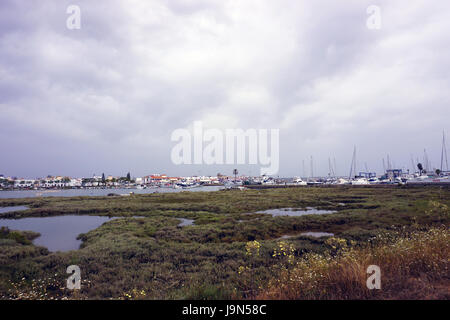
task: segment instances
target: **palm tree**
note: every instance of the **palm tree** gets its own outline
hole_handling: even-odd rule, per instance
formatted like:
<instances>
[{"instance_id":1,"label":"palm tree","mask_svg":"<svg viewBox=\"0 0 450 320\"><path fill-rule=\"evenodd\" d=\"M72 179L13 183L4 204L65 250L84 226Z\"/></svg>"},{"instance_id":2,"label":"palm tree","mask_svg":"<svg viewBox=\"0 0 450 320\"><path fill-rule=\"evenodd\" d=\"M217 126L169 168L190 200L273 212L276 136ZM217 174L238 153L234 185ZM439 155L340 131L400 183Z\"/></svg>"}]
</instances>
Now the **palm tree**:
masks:
<instances>
[{"instance_id":1,"label":"palm tree","mask_svg":"<svg viewBox=\"0 0 450 320\"><path fill-rule=\"evenodd\" d=\"M417 166L419 170L420 175L422 175L423 167L424 166L420 163L418 163Z\"/></svg>"},{"instance_id":2,"label":"palm tree","mask_svg":"<svg viewBox=\"0 0 450 320\"><path fill-rule=\"evenodd\" d=\"M235 169L234 168L233 173L235 177L234 181L236 184L236 177L238 173L238 171L239 170Z\"/></svg>"}]
</instances>

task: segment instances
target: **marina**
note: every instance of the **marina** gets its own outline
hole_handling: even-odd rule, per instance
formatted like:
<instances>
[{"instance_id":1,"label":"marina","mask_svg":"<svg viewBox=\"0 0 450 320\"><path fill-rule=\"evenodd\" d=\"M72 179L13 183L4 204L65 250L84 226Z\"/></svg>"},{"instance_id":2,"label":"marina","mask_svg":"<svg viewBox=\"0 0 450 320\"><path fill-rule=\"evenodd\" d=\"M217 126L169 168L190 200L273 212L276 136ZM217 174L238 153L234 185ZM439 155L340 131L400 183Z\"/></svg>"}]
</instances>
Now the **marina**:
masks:
<instances>
[{"instance_id":1,"label":"marina","mask_svg":"<svg viewBox=\"0 0 450 320\"><path fill-rule=\"evenodd\" d=\"M450 186L450 172L448 164L446 140L443 132L439 167L433 166L426 150L423 151L423 162L411 155L410 165L396 166L390 155L382 158L383 174L378 174L364 162L364 170L360 170L362 161L358 162L356 145L353 149L349 174L345 176L337 174L336 158L328 158L328 174L324 176L314 176L314 162L313 157L310 158L310 176L306 176L305 163L303 159L303 176L286 177L239 175L237 169L233 169L233 175L224 175L219 173L215 176L194 175L190 176L169 176L165 174L154 174L141 177L134 177L128 172L125 177L106 176L105 174L88 177L48 176L44 178L31 179L0 176L0 198L55 197L82 196L128 196L134 194L165 193L188 191L215 191L223 189L229 190L234 189L244 190L248 188L258 189L284 187L338 186L342 185L355 186L382 185L409 185L413 186L422 185L429 185Z\"/></svg>"}]
</instances>

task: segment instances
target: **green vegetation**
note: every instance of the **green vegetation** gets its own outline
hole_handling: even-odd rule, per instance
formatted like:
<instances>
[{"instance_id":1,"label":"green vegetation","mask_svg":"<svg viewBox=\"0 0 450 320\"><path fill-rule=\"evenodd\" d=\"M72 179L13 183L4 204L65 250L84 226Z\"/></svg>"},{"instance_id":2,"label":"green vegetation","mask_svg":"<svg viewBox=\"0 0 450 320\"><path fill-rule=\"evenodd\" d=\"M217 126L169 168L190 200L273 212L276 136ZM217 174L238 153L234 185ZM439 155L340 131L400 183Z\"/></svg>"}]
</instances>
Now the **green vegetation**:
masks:
<instances>
[{"instance_id":1,"label":"green vegetation","mask_svg":"<svg viewBox=\"0 0 450 320\"><path fill-rule=\"evenodd\" d=\"M25 232L13 231L10 230L6 227L0 227L0 239L7 243L9 242L6 240L11 240L13 242L24 245L30 245L32 240L38 237L39 235L40 234L30 231L23 231Z\"/></svg>"},{"instance_id":2,"label":"green vegetation","mask_svg":"<svg viewBox=\"0 0 450 320\"><path fill-rule=\"evenodd\" d=\"M401 236L416 232L423 235L432 228L447 230L450 220L450 190L437 187L343 187L288 188L240 191L190 192L135 195L128 197L96 197L0 199L0 207L22 205L30 206L29 210L2 214L7 218L40 217L60 215L91 215L127 217L110 221L98 228L78 237L83 240L82 247L76 251L52 253L31 244L32 235L28 233L5 231L0 232L0 297L6 299L70 298L83 299L215 299L269 297L292 298L328 298L337 296L311 294L307 296L294 295L284 296L272 291L274 278L280 277L283 272L280 268L280 236L291 235L289 239L283 240L283 250L288 250L287 258L297 262L311 254L332 257L338 256L327 239L302 236L302 232L312 231L333 233L337 239L345 240L349 249L363 248L383 235L394 242ZM314 207L318 209L335 210L334 214L277 217L255 212L269 208L298 208ZM82 291L71 292L64 288L67 277L65 269L73 263L81 267ZM194 226L177 227L180 221L175 218L186 218L195 220ZM448 267L448 258L439 268ZM445 277L440 273L440 283L445 283Z\"/></svg>"}]
</instances>

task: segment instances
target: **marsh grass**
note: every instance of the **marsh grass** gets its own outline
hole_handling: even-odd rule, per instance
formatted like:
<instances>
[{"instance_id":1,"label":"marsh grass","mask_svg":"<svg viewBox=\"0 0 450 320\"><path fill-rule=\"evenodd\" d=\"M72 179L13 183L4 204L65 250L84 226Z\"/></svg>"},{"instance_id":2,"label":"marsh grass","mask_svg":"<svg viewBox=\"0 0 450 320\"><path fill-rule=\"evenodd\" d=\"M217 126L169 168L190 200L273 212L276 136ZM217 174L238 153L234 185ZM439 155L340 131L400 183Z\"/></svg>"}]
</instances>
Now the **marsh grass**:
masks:
<instances>
[{"instance_id":1,"label":"marsh grass","mask_svg":"<svg viewBox=\"0 0 450 320\"><path fill-rule=\"evenodd\" d=\"M265 297L277 297L269 285L275 276L283 275L280 258L272 257L280 236L292 235L286 242L295 248L293 255L297 260L310 255L335 254L325 238L302 237L301 232L328 232L345 241L355 250L368 244L370 239L396 232L418 232L418 227L423 228L420 232L449 224L450 190L426 187L409 189L396 187L384 188L360 188L338 187L334 188L294 188L238 191L192 192L139 195L127 197L84 197L60 198L0 199L0 206L29 205L29 210L4 214L2 218L36 217L75 214L126 217L109 221L98 228L78 236L82 241L81 249L68 252L49 253L47 249L34 246L29 236L22 232L0 236L0 297L7 299L34 297L31 293L33 280L37 281L58 275L56 281L63 286L66 280L65 270L70 264L80 265L83 281L89 281L76 296L52 286L47 286L45 293L53 299L73 298L81 299L215 299ZM337 210L335 214L273 217L255 212L264 210L289 207L298 208L313 207L326 210ZM255 241L261 244L258 257L246 255L246 243ZM332 298L336 296L324 294L318 295L312 288L308 296L296 296L292 293L286 298ZM194 225L180 228L178 218L194 219ZM251 278L239 273L240 266L252 270ZM340 271L337 266L329 272L356 272L352 266ZM373 298L361 294L352 296ZM428 275L429 269L424 269L423 274ZM345 298L343 293L335 297Z\"/></svg>"}]
</instances>

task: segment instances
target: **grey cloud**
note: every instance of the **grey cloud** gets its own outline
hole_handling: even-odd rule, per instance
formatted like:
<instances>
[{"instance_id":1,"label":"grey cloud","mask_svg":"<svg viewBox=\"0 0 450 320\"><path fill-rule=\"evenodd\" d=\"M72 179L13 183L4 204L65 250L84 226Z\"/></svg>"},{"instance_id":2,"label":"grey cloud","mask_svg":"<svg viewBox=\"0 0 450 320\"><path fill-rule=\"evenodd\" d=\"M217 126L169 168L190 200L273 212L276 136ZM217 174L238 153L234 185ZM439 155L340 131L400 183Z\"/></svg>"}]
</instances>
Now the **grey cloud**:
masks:
<instances>
[{"instance_id":1,"label":"grey cloud","mask_svg":"<svg viewBox=\"0 0 450 320\"><path fill-rule=\"evenodd\" d=\"M174 166L170 163L171 133L173 129L187 127L197 120L222 127L233 126L244 128L280 128L281 159L280 176L301 174L301 164L304 159L309 173L309 157L313 154L317 173L327 174L328 157L336 157L341 174L347 174L353 145L357 144L361 170L365 162L380 173L382 157L389 153L399 165L410 166L410 154L420 158L425 147L437 166L442 128L448 131L448 93L449 46L445 39L450 29L448 3L433 4L417 0L402 4L379 0L382 11L382 29L374 32L366 28L366 9L372 1L346 1L345 5L334 1L195 1L78 1L82 11L82 30L68 30L65 26L66 8L73 1L6 1L0 3L0 144L9 151L2 159L1 174L36 176L52 173L88 175L101 170L115 175L131 169L137 176L160 171L177 174L226 173L229 167ZM34 155L31 161L25 161L29 152Z\"/></svg>"}]
</instances>

